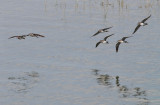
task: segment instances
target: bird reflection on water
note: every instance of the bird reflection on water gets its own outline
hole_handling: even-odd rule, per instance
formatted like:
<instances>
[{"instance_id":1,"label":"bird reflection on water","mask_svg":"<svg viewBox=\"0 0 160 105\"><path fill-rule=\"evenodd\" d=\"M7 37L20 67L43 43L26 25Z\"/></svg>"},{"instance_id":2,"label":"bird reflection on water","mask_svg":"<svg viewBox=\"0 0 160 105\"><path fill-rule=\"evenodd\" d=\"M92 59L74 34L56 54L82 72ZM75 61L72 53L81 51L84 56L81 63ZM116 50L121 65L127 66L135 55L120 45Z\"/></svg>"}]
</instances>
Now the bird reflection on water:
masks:
<instances>
[{"instance_id":1,"label":"bird reflection on water","mask_svg":"<svg viewBox=\"0 0 160 105\"><path fill-rule=\"evenodd\" d=\"M97 74L94 76L97 76L97 82L100 86L101 85L112 87L112 82L111 81L113 78L107 74L103 75L100 75L99 72L101 70L93 69L92 69L94 74Z\"/></svg>"},{"instance_id":2,"label":"bird reflection on water","mask_svg":"<svg viewBox=\"0 0 160 105\"><path fill-rule=\"evenodd\" d=\"M104 85L107 86L112 87L112 82L109 81L113 78L111 77L107 74L104 75L99 75L98 79L97 77L97 81L100 85Z\"/></svg>"},{"instance_id":3,"label":"bird reflection on water","mask_svg":"<svg viewBox=\"0 0 160 105\"><path fill-rule=\"evenodd\" d=\"M94 75L97 76L99 71L98 69L92 69Z\"/></svg>"},{"instance_id":4,"label":"bird reflection on water","mask_svg":"<svg viewBox=\"0 0 160 105\"><path fill-rule=\"evenodd\" d=\"M116 85L117 87L120 86L119 80L119 76L116 76Z\"/></svg>"},{"instance_id":5,"label":"bird reflection on water","mask_svg":"<svg viewBox=\"0 0 160 105\"><path fill-rule=\"evenodd\" d=\"M38 81L39 79L39 73L34 71L30 72L27 72L23 73L19 76L12 77L8 77L8 80L10 80L10 90L11 90L17 93L21 93L25 94L25 93L29 92L30 89L33 88Z\"/></svg>"},{"instance_id":6,"label":"bird reflection on water","mask_svg":"<svg viewBox=\"0 0 160 105\"><path fill-rule=\"evenodd\" d=\"M118 93L120 96L120 98L137 98L135 99L140 100L138 104L136 105L147 105L149 104L149 100L147 99L147 95L145 90L141 89L140 87L136 87L130 88L126 85L124 85L120 84L120 78L119 76L113 77L115 76L111 76L107 74L102 74L98 73L101 71L97 69L92 69L93 74L97 77L97 83L100 85L108 86L106 87L111 89L116 87L118 91Z\"/></svg>"}]
</instances>

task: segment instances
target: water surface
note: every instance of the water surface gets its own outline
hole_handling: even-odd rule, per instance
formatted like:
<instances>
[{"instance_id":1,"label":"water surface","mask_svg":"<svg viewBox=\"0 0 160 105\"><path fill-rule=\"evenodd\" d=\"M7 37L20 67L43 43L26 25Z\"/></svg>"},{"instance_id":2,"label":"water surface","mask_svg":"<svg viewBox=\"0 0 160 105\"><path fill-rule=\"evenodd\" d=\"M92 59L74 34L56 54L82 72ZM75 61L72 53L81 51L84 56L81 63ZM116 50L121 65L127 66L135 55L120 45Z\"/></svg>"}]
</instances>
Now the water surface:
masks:
<instances>
[{"instance_id":1,"label":"water surface","mask_svg":"<svg viewBox=\"0 0 160 105\"><path fill-rule=\"evenodd\" d=\"M2 0L0 6L0 15L1 29L0 50L1 66L0 73L1 85L0 83L1 98L0 103L3 105L54 105L125 105L159 105L160 101L160 78L159 80L160 74L160 62L159 31L160 13L159 15L160 3L158 0L136 0L132 1L124 0L117 0L113 1L103 0L60 0L26 0L20 1ZM126 40L130 43L120 45L119 52L115 53L115 42L125 36L129 36L134 30L138 22L151 14L153 16L147 21L149 25L141 28L133 35L135 36ZM14 35L21 35L31 33L31 32L41 34L47 36L44 38L34 38L28 37L24 40L12 39L7 39ZM109 43L108 45L102 44L95 48L95 45L99 40L112 33L116 34L108 39ZM91 36L101 28L109 27L113 26L108 33L103 33L91 38Z\"/></svg>"}]
</instances>

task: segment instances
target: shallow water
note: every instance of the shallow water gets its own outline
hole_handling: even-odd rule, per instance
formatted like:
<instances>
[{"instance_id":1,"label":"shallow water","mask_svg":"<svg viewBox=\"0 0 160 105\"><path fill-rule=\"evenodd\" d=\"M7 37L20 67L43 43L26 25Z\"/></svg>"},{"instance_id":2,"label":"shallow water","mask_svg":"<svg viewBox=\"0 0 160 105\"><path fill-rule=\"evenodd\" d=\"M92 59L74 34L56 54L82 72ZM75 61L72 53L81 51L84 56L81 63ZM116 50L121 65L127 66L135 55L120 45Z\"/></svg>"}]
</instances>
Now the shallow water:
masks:
<instances>
[{"instance_id":1,"label":"shallow water","mask_svg":"<svg viewBox=\"0 0 160 105\"><path fill-rule=\"evenodd\" d=\"M124 0L117 0L113 1L103 0L60 0L26 0L20 1L2 0L0 6L0 37L0 54L1 62L0 77L1 105L73 105L159 105L160 101L160 70L160 61L159 32L160 15L158 11L160 10L160 2L157 0L136 0L132 1ZM141 27L134 35L134 37L127 39L128 44L121 44L118 53L115 52L115 42L124 36L129 36L134 30L138 21L140 21L151 14L153 16L147 20L149 26ZM31 32L41 34L47 36L44 38L36 38L28 37L24 40L12 39L7 39L14 35L21 35L31 33ZM109 45L101 44L95 49L95 45L99 40L112 33L116 34L108 39ZM107 33L103 33L91 38L92 35L99 29L112 26L114 27Z\"/></svg>"}]
</instances>

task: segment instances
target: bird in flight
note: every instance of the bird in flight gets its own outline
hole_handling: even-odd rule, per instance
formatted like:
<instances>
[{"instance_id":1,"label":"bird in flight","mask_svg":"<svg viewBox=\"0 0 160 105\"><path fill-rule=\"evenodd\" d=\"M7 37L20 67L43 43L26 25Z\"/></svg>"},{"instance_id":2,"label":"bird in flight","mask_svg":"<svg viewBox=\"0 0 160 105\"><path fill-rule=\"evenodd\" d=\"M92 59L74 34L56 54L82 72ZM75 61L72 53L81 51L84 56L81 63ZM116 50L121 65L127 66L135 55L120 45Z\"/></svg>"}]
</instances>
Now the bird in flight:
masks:
<instances>
[{"instance_id":1,"label":"bird in flight","mask_svg":"<svg viewBox=\"0 0 160 105\"><path fill-rule=\"evenodd\" d=\"M30 33L26 36L37 37L37 38L40 37L45 37L45 36L38 34L32 33Z\"/></svg>"},{"instance_id":2,"label":"bird in flight","mask_svg":"<svg viewBox=\"0 0 160 105\"><path fill-rule=\"evenodd\" d=\"M101 43L107 43L108 45L109 41L108 43L107 38L115 34L113 34L106 36L102 41L101 39L98 43L97 41L96 47L99 47L97 46Z\"/></svg>"},{"instance_id":3,"label":"bird in flight","mask_svg":"<svg viewBox=\"0 0 160 105\"><path fill-rule=\"evenodd\" d=\"M144 22L149 19L151 16L152 15L149 16L141 21L142 22L138 22L138 24L133 33L131 34L133 34L141 27L139 26L144 26L149 24Z\"/></svg>"},{"instance_id":4,"label":"bird in flight","mask_svg":"<svg viewBox=\"0 0 160 105\"><path fill-rule=\"evenodd\" d=\"M117 41L116 48L116 52L118 52L119 46L121 43L128 43L128 42L124 40L127 38L133 37L131 36L127 36L129 37L124 37L120 40Z\"/></svg>"},{"instance_id":5,"label":"bird in flight","mask_svg":"<svg viewBox=\"0 0 160 105\"><path fill-rule=\"evenodd\" d=\"M108 28L100 29L91 37L98 35L100 33L108 32L108 29L112 28L113 27L108 27Z\"/></svg>"},{"instance_id":6,"label":"bird in flight","mask_svg":"<svg viewBox=\"0 0 160 105\"><path fill-rule=\"evenodd\" d=\"M19 36L13 36L7 39L15 38L20 39L18 40L25 39L26 35L23 35Z\"/></svg>"}]
</instances>

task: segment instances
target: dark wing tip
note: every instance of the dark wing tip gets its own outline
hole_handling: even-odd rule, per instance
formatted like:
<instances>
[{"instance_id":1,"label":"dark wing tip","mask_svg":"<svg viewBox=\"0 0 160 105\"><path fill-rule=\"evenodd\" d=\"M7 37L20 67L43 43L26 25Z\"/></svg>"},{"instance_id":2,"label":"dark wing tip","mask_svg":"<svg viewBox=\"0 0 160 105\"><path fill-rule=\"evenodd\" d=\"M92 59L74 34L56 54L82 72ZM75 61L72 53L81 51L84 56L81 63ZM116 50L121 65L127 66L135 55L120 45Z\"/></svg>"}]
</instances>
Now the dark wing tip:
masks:
<instances>
[{"instance_id":1,"label":"dark wing tip","mask_svg":"<svg viewBox=\"0 0 160 105\"><path fill-rule=\"evenodd\" d=\"M132 34L133 34L139 29L140 25L137 25L137 26Z\"/></svg>"},{"instance_id":2,"label":"dark wing tip","mask_svg":"<svg viewBox=\"0 0 160 105\"><path fill-rule=\"evenodd\" d=\"M98 42L95 47L95 48L99 46L98 45L102 42Z\"/></svg>"},{"instance_id":3,"label":"dark wing tip","mask_svg":"<svg viewBox=\"0 0 160 105\"><path fill-rule=\"evenodd\" d=\"M98 33L99 35L99 31L97 32L93 35L92 36L92 37L97 35Z\"/></svg>"},{"instance_id":4,"label":"dark wing tip","mask_svg":"<svg viewBox=\"0 0 160 105\"><path fill-rule=\"evenodd\" d=\"M126 38L134 37L132 36L126 36L128 37L124 37L122 38L123 42Z\"/></svg>"},{"instance_id":5,"label":"dark wing tip","mask_svg":"<svg viewBox=\"0 0 160 105\"><path fill-rule=\"evenodd\" d=\"M151 15L151 13L149 17L150 19Z\"/></svg>"},{"instance_id":6,"label":"dark wing tip","mask_svg":"<svg viewBox=\"0 0 160 105\"><path fill-rule=\"evenodd\" d=\"M115 34L110 34L112 35L108 35L109 38L111 36Z\"/></svg>"},{"instance_id":7,"label":"dark wing tip","mask_svg":"<svg viewBox=\"0 0 160 105\"><path fill-rule=\"evenodd\" d=\"M46 36L40 35L37 36L44 37Z\"/></svg>"},{"instance_id":8,"label":"dark wing tip","mask_svg":"<svg viewBox=\"0 0 160 105\"><path fill-rule=\"evenodd\" d=\"M148 18L152 17L151 16L151 14L150 14Z\"/></svg>"},{"instance_id":9,"label":"dark wing tip","mask_svg":"<svg viewBox=\"0 0 160 105\"><path fill-rule=\"evenodd\" d=\"M107 36L103 39L105 40L111 36L115 34L112 34Z\"/></svg>"},{"instance_id":10,"label":"dark wing tip","mask_svg":"<svg viewBox=\"0 0 160 105\"><path fill-rule=\"evenodd\" d=\"M108 29L113 28L113 26L109 27L108 28Z\"/></svg>"},{"instance_id":11,"label":"dark wing tip","mask_svg":"<svg viewBox=\"0 0 160 105\"><path fill-rule=\"evenodd\" d=\"M116 45L116 52L118 52L118 48L119 48L120 43L119 41Z\"/></svg>"},{"instance_id":12,"label":"dark wing tip","mask_svg":"<svg viewBox=\"0 0 160 105\"><path fill-rule=\"evenodd\" d=\"M136 32L131 33L134 34Z\"/></svg>"},{"instance_id":13,"label":"dark wing tip","mask_svg":"<svg viewBox=\"0 0 160 105\"><path fill-rule=\"evenodd\" d=\"M150 16L149 16L141 21L143 22L143 23L151 17L151 15L150 13Z\"/></svg>"},{"instance_id":14,"label":"dark wing tip","mask_svg":"<svg viewBox=\"0 0 160 105\"><path fill-rule=\"evenodd\" d=\"M16 37L18 36L13 36L8 38L9 39Z\"/></svg>"},{"instance_id":15,"label":"dark wing tip","mask_svg":"<svg viewBox=\"0 0 160 105\"><path fill-rule=\"evenodd\" d=\"M113 27L112 25L111 27L105 28L102 30L107 30Z\"/></svg>"}]
</instances>

